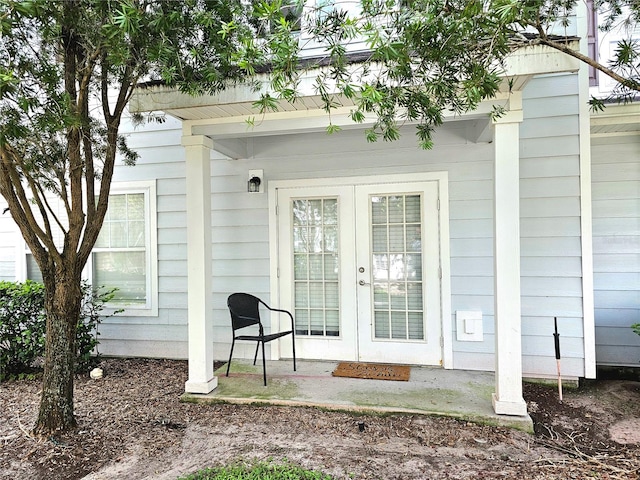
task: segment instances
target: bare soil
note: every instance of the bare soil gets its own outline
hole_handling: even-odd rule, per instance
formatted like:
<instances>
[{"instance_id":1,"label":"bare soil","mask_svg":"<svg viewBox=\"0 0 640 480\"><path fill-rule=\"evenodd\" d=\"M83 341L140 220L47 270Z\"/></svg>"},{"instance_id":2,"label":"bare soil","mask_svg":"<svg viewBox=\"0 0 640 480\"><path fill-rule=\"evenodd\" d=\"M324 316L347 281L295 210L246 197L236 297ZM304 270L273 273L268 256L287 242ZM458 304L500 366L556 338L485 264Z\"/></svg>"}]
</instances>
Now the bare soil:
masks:
<instances>
[{"instance_id":1,"label":"bare soil","mask_svg":"<svg viewBox=\"0 0 640 480\"><path fill-rule=\"evenodd\" d=\"M359 415L308 408L186 404L179 401L187 375L186 361L134 359L107 359L103 363L105 378L92 381L88 375L77 378L75 395L78 428L74 433L48 438L37 438L29 434L37 413L40 384L38 380L3 382L0 386L0 479L174 479L196 470L239 461L265 460L286 461L327 473L338 479L570 479L574 478L627 479L640 478L640 382L613 380L590 382L575 390L565 390L564 401L559 403L557 388L526 383L524 395L535 423L535 435L505 428L474 424L449 418L408 415Z\"/></svg>"}]
</instances>

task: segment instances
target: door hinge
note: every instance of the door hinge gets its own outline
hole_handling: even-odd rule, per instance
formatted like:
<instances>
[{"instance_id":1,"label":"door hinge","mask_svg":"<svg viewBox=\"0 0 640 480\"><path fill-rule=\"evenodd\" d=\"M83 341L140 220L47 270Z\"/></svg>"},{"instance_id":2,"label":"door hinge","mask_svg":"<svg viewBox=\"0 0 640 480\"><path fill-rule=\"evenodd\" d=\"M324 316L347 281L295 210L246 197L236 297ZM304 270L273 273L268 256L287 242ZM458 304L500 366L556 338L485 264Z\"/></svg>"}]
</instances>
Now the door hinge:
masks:
<instances>
[{"instance_id":1,"label":"door hinge","mask_svg":"<svg viewBox=\"0 0 640 480\"><path fill-rule=\"evenodd\" d=\"M437 209L439 212L440 208L440 200L438 197L437 202Z\"/></svg>"},{"instance_id":2,"label":"door hinge","mask_svg":"<svg viewBox=\"0 0 640 480\"><path fill-rule=\"evenodd\" d=\"M438 276L441 281L442 278L442 270L440 266L438 269Z\"/></svg>"},{"instance_id":3,"label":"door hinge","mask_svg":"<svg viewBox=\"0 0 640 480\"><path fill-rule=\"evenodd\" d=\"M276 204L275 209L275 215L278 216L279 214L279 205Z\"/></svg>"},{"instance_id":4,"label":"door hinge","mask_svg":"<svg viewBox=\"0 0 640 480\"><path fill-rule=\"evenodd\" d=\"M442 337L440 337L440 347L443 348L444 346L444 338Z\"/></svg>"},{"instance_id":5,"label":"door hinge","mask_svg":"<svg viewBox=\"0 0 640 480\"><path fill-rule=\"evenodd\" d=\"M277 278L280 278L280 269L278 266L276 273Z\"/></svg>"}]
</instances>

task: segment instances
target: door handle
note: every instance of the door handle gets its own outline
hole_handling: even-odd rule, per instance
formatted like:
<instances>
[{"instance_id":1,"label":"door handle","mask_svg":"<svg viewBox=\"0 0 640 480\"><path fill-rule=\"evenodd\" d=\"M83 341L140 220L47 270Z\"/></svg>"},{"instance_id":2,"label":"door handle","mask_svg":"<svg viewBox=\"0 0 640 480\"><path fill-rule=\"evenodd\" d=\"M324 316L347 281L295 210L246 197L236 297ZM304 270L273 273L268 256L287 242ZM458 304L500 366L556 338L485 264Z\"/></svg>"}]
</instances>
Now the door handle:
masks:
<instances>
[{"instance_id":1,"label":"door handle","mask_svg":"<svg viewBox=\"0 0 640 480\"><path fill-rule=\"evenodd\" d=\"M360 283L358 284L362 286L366 285L370 285L370 283L363 281L365 280L361 280L357 283Z\"/></svg>"}]
</instances>

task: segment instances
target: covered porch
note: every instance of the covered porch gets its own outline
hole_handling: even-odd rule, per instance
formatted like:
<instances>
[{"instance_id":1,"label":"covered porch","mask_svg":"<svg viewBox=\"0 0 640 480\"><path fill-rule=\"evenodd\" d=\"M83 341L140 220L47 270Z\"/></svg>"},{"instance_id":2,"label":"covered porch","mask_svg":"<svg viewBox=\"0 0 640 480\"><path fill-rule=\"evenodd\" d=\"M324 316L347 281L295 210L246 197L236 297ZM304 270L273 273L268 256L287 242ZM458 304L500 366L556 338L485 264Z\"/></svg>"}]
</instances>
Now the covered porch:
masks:
<instances>
[{"instance_id":1,"label":"covered porch","mask_svg":"<svg viewBox=\"0 0 640 480\"><path fill-rule=\"evenodd\" d=\"M324 361L297 361L297 372L293 371L291 360L267 361L268 386L263 387L262 368L259 362L254 367L251 361L233 359L229 377L225 376L226 364L215 371L219 386L208 394L185 393L181 399L191 402L208 403L256 404L313 407L332 410L386 414L394 413L440 415L486 424L506 426L533 433L533 425L530 416L506 416L496 414L492 406L492 394L494 390L494 373L412 366L408 381L396 381L338 377L331 376L338 362Z\"/></svg>"},{"instance_id":2,"label":"covered porch","mask_svg":"<svg viewBox=\"0 0 640 480\"><path fill-rule=\"evenodd\" d=\"M246 119L254 114L250 106L256 98L256 92L241 88L231 89L213 97L189 97L178 92L155 87L140 91L132 101L132 110L139 112L161 110L184 121L182 143L185 148L186 184L188 287L188 334L189 378L184 388L190 394L222 399L235 383L250 386L250 375L237 375L228 379L213 372L214 346L213 312L211 295L213 279L217 273L212 269L211 156L214 151L234 160L255 157L257 138L322 132L327 124L327 116L316 103L312 90L298 106L283 104L283 111L266 114L254 128L247 128ZM493 244L495 360L493 372L472 372L489 382L480 396L462 388L452 404L461 405L476 398L482 398L482 409L497 419L497 414L518 417L526 421L526 405L522 397L522 368L520 288L519 127L523 119L522 90L534 75L577 70L576 63L560 53L541 47L533 47L516 53L508 67L503 90L493 99L482 104L477 111L462 118L452 117L448 121L467 121L475 127L465 129L466 141L471 144L483 143L493 148ZM423 373L435 376L431 387L409 381L396 395L396 408L417 409L429 413L445 413L446 402L433 411L428 407L435 397L420 389L449 385L450 380L437 375L455 375L452 346L453 334L448 264L442 264L442 335L439 340L442 348L442 369L412 367L419 379ZM303 369L296 376L283 372L284 382L294 386L297 393L289 401L296 402L314 395L302 392L314 383L323 386L330 383L363 385L372 381L332 379L331 368L326 371L309 373L313 381L306 381ZM332 123L346 129L364 126L353 126L348 118L349 107L343 107L334 113ZM505 108L505 114L491 121L490 114L494 105ZM267 395L263 386L255 392L256 399ZM376 381L370 389L383 391L382 382ZM288 308L272 297L271 306ZM272 368L269 375L278 382L278 372ZM418 406L404 403L414 397ZM275 353L272 358L280 357L276 347ZM473 415L474 408L463 415ZM271 266L275 267L275 259L271 257ZM449 249L446 241L441 248ZM252 393L247 401L254 401Z\"/></svg>"}]
</instances>

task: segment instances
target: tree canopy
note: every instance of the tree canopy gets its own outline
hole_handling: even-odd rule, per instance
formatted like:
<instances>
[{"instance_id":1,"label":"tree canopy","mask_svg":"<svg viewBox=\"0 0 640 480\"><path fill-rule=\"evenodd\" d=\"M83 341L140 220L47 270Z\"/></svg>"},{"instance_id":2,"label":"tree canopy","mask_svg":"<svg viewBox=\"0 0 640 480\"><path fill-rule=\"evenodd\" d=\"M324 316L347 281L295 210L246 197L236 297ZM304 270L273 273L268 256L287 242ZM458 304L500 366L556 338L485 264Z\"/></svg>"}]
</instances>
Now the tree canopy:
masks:
<instances>
[{"instance_id":1,"label":"tree canopy","mask_svg":"<svg viewBox=\"0 0 640 480\"><path fill-rule=\"evenodd\" d=\"M635 100L640 90L640 43L637 38L636 31L640 17L640 3L634 0L594 0L585 3L589 14L595 13L596 24L592 27L598 31L591 32L594 36L599 31L604 34L616 33L619 37L611 59L603 59L595 58L568 47L562 36L563 31L573 20L580 2L576 0L531 1L513 0L497 0L495 6L508 27L513 30L512 35L516 36L524 30L536 33L528 42L549 46L575 58L608 76L617 82L616 86L606 98L593 97L590 102L594 109L604 109L605 101L630 102Z\"/></svg>"}]
</instances>

